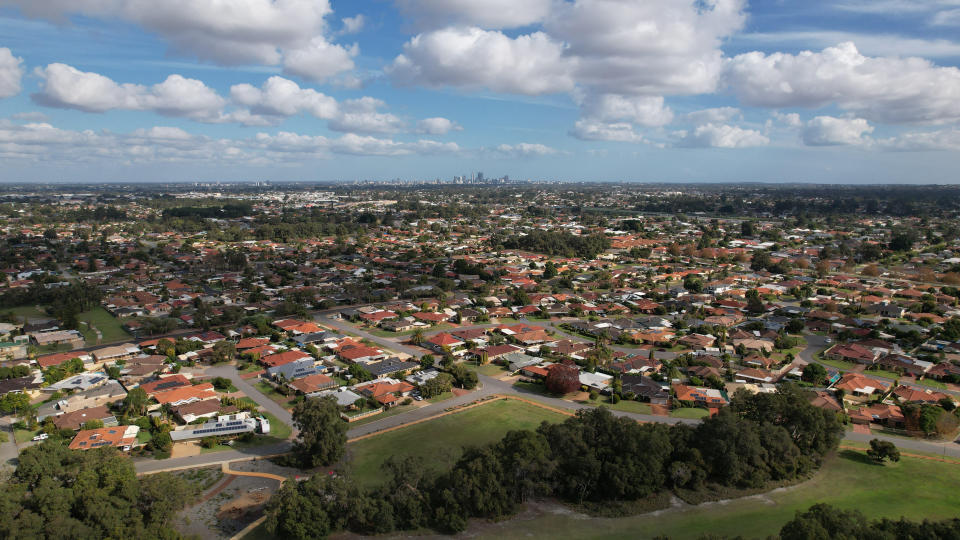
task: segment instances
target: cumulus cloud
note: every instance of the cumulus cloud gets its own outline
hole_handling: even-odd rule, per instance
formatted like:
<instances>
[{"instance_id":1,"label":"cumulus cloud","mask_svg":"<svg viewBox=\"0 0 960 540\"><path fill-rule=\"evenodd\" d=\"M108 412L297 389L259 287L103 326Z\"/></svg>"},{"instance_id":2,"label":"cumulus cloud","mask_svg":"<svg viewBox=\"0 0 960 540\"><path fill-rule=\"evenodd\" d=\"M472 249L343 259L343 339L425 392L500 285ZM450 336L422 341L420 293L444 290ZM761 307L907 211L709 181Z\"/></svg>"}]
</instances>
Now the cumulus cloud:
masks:
<instances>
[{"instance_id":1,"label":"cumulus cloud","mask_svg":"<svg viewBox=\"0 0 960 540\"><path fill-rule=\"evenodd\" d=\"M592 141L643 142L644 138L636 132L632 124L624 122L614 123L607 123L582 119L577 121L573 130L569 133L578 139Z\"/></svg>"},{"instance_id":2,"label":"cumulus cloud","mask_svg":"<svg viewBox=\"0 0 960 540\"><path fill-rule=\"evenodd\" d=\"M111 110L150 110L166 116L184 117L202 121L216 120L226 101L201 81L174 74L162 82L149 87L136 84L119 84L107 77L96 73L83 72L71 66L57 63L36 70L36 74L43 80L41 91L31 96L36 102L47 106L76 109L88 112L103 112Z\"/></svg>"},{"instance_id":3,"label":"cumulus cloud","mask_svg":"<svg viewBox=\"0 0 960 540\"><path fill-rule=\"evenodd\" d=\"M288 72L321 81L335 72L351 69L353 65L349 52L341 46L327 42L325 18L333 12L328 0L239 0L227 2L222 0L46 0L3 0L3 4L18 7L25 15L62 22L72 15L122 20L137 24L167 40L174 52L228 65L251 63L270 65L283 65Z\"/></svg>"},{"instance_id":4,"label":"cumulus cloud","mask_svg":"<svg viewBox=\"0 0 960 540\"><path fill-rule=\"evenodd\" d=\"M451 131L458 131L462 130L462 127L447 118L439 117L433 117L420 120L417 125L417 132L432 135L444 135Z\"/></svg>"},{"instance_id":5,"label":"cumulus cloud","mask_svg":"<svg viewBox=\"0 0 960 540\"><path fill-rule=\"evenodd\" d=\"M335 75L354 68L353 58L359 53L359 48L355 45L349 49L342 46L330 43L321 37L317 37L302 47L289 50L285 55L283 61L284 72L322 83Z\"/></svg>"},{"instance_id":6,"label":"cumulus cloud","mask_svg":"<svg viewBox=\"0 0 960 540\"><path fill-rule=\"evenodd\" d=\"M768 107L803 107L816 108L834 104L866 119L887 123L948 123L960 120L960 69L953 67L939 67L922 58L880 58L863 56L851 41L816 52L805 51L797 54L751 52L739 55L729 60L725 74L725 81L740 100L749 105Z\"/></svg>"},{"instance_id":7,"label":"cumulus cloud","mask_svg":"<svg viewBox=\"0 0 960 540\"><path fill-rule=\"evenodd\" d=\"M555 149L545 145L537 143L519 143L514 145L502 144L495 147L494 152L499 155L505 157L523 158L524 157L537 157L555 154L559 152Z\"/></svg>"},{"instance_id":8,"label":"cumulus cloud","mask_svg":"<svg viewBox=\"0 0 960 540\"><path fill-rule=\"evenodd\" d=\"M436 28L449 25L477 26L490 29L499 29L519 27L537 23L547 16L554 0L397 0L396 4L404 15L413 20L419 28Z\"/></svg>"},{"instance_id":9,"label":"cumulus cloud","mask_svg":"<svg viewBox=\"0 0 960 540\"><path fill-rule=\"evenodd\" d=\"M955 127L935 131L923 132L907 132L891 138L879 140L878 144L880 148L892 151L960 151L960 130Z\"/></svg>"},{"instance_id":10,"label":"cumulus cloud","mask_svg":"<svg viewBox=\"0 0 960 540\"><path fill-rule=\"evenodd\" d=\"M532 95L568 92L574 88L568 60L563 57L563 45L541 32L511 38L498 31L488 31L477 28L453 27L417 35L403 46L404 54L398 55L386 71L398 84L437 87L450 86L471 89L487 88L493 91Z\"/></svg>"},{"instance_id":11,"label":"cumulus cloud","mask_svg":"<svg viewBox=\"0 0 960 540\"><path fill-rule=\"evenodd\" d=\"M838 118L827 116L818 116L808 121L802 132L802 141L809 146L858 145L870 143L864 136L872 132L874 128L864 119L856 118Z\"/></svg>"},{"instance_id":12,"label":"cumulus cloud","mask_svg":"<svg viewBox=\"0 0 960 540\"><path fill-rule=\"evenodd\" d=\"M391 133L403 129L404 123L401 119L390 113L380 112L379 109L385 107L385 102L368 96L358 99L345 101L342 105L341 112L328 123L329 128L336 131L347 132L374 133Z\"/></svg>"},{"instance_id":13,"label":"cumulus cloud","mask_svg":"<svg viewBox=\"0 0 960 540\"><path fill-rule=\"evenodd\" d=\"M732 107L719 107L693 111L684 115L685 120L695 125L710 124L724 124L742 115L740 109Z\"/></svg>"},{"instance_id":14,"label":"cumulus cloud","mask_svg":"<svg viewBox=\"0 0 960 540\"><path fill-rule=\"evenodd\" d=\"M800 115L797 113L782 113L778 111L774 111L771 116L775 120L780 123L792 128L800 128L803 124Z\"/></svg>"},{"instance_id":15,"label":"cumulus cloud","mask_svg":"<svg viewBox=\"0 0 960 540\"><path fill-rule=\"evenodd\" d=\"M685 134L679 142L679 146L694 148L712 147L717 148L738 148L767 145L770 139L758 131L725 124L705 124L696 127L693 131Z\"/></svg>"},{"instance_id":16,"label":"cumulus cloud","mask_svg":"<svg viewBox=\"0 0 960 540\"><path fill-rule=\"evenodd\" d=\"M359 14L355 16L343 18L341 20L343 27L340 32L340 34L351 34L359 32L364 28L366 20L363 14Z\"/></svg>"},{"instance_id":17,"label":"cumulus cloud","mask_svg":"<svg viewBox=\"0 0 960 540\"><path fill-rule=\"evenodd\" d=\"M192 134L178 127L160 126L139 129L125 134L87 130L77 131L61 129L45 123L16 124L0 118L0 159L71 163L112 163L193 162L206 164L223 162L285 165L339 154L381 156L453 154L462 151L456 143L447 143L425 139L408 142L347 133L338 139L284 132L273 135L262 133L243 139L221 139Z\"/></svg>"},{"instance_id":18,"label":"cumulus cloud","mask_svg":"<svg viewBox=\"0 0 960 540\"><path fill-rule=\"evenodd\" d=\"M670 108L664 106L664 98L660 96L626 96L614 94L604 94L597 97L586 100L582 108L584 116L592 121L604 123L625 121L637 125L651 127L659 127L670 123L673 119L673 113Z\"/></svg>"},{"instance_id":19,"label":"cumulus cloud","mask_svg":"<svg viewBox=\"0 0 960 540\"><path fill-rule=\"evenodd\" d=\"M22 59L15 57L9 48L0 48L0 99L11 97L20 93L21 87L21 80L23 73L21 65Z\"/></svg>"},{"instance_id":20,"label":"cumulus cloud","mask_svg":"<svg viewBox=\"0 0 960 540\"><path fill-rule=\"evenodd\" d=\"M720 49L723 39L741 28L745 19L745 0L706 0L699 2L679 2L675 0L651 0L643 2L625 2L618 0L578 0L558 4L543 24L549 36L568 44L567 54L579 60L575 63L577 81L603 92L631 95L660 95L705 93L714 91L723 65L723 56Z\"/></svg>"},{"instance_id":21,"label":"cumulus cloud","mask_svg":"<svg viewBox=\"0 0 960 540\"><path fill-rule=\"evenodd\" d=\"M240 84L232 86L230 90L231 99L234 103L249 108L252 113L259 115L281 117L292 116L301 113L306 113L320 119L328 119L335 118L339 113L339 109L336 99L312 89L301 88L297 83L279 76L272 76L264 83L261 89L248 84Z\"/></svg>"}]
</instances>

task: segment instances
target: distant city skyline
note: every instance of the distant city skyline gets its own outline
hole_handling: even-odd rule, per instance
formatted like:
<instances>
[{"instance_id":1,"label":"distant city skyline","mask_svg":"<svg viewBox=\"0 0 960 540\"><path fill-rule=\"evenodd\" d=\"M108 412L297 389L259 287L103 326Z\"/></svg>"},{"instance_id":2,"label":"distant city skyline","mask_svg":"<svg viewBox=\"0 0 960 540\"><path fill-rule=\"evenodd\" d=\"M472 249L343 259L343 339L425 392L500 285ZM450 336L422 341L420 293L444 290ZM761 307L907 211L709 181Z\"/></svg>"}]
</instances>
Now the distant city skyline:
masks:
<instances>
[{"instance_id":1,"label":"distant city skyline","mask_svg":"<svg viewBox=\"0 0 960 540\"><path fill-rule=\"evenodd\" d=\"M236 0L230 4L211 0L0 0L0 182L381 181L466 181L471 173L519 181L895 183L936 184L960 183L960 5L954 0L814 0L807 2L724 0Z\"/></svg>"}]
</instances>

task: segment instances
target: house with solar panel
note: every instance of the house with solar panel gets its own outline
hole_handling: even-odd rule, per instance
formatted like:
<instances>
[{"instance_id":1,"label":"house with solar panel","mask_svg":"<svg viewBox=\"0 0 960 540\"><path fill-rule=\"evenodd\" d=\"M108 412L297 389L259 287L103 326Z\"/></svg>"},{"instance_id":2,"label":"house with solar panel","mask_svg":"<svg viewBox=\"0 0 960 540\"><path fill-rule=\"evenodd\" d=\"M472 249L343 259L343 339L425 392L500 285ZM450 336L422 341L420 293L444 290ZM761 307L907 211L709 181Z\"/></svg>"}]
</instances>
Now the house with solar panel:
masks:
<instances>
[{"instance_id":1,"label":"house with solar panel","mask_svg":"<svg viewBox=\"0 0 960 540\"><path fill-rule=\"evenodd\" d=\"M270 429L269 420L263 417L251 417L248 411L229 415L219 416L208 422L194 426L188 426L168 432L174 442L197 439L211 436L218 437L240 435L246 433L269 433Z\"/></svg>"}]
</instances>

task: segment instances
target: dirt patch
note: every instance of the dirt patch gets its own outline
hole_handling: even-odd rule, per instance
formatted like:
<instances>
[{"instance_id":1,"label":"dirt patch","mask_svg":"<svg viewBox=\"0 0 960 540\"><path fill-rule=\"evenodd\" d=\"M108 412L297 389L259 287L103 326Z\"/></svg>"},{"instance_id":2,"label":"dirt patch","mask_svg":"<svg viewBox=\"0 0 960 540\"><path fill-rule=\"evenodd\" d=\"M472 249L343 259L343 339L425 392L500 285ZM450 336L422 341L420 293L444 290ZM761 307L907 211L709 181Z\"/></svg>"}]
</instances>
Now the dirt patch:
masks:
<instances>
[{"instance_id":1,"label":"dirt patch","mask_svg":"<svg viewBox=\"0 0 960 540\"><path fill-rule=\"evenodd\" d=\"M200 445L195 441L187 441L183 442L174 443L171 453L171 459L174 458L188 457L193 456L200 455L201 451Z\"/></svg>"},{"instance_id":2,"label":"dirt patch","mask_svg":"<svg viewBox=\"0 0 960 540\"><path fill-rule=\"evenodd\" d=\"M668 406L662 405L651 404L651 414L659 416L669 416L670 410Z\"/></svg>"},{"instance_id":3,"label":"dirt patch","mask_svg":"<svg viewBox=\"0 0 960 540\"><path fill-rule=\"evenodd\" d=\"M469 390L457 388L452 388L451 390L454 395L454 396L459 397L470 393L474 390Z\"/></svg>"},{"instance_id":4,"label":"dirt patch","mask_svg":"<svg viewBox=\"0 0 960 540\"><path fill-rule=\"evenodd\" d=\"M264 505L270 497L271 492L264 488L251 488L233 499L221 505L217 514L217 519L222 522L227 522L232 521L240 523L248 523L253 521L262 515Z\"/></svg>"}]
</instances>

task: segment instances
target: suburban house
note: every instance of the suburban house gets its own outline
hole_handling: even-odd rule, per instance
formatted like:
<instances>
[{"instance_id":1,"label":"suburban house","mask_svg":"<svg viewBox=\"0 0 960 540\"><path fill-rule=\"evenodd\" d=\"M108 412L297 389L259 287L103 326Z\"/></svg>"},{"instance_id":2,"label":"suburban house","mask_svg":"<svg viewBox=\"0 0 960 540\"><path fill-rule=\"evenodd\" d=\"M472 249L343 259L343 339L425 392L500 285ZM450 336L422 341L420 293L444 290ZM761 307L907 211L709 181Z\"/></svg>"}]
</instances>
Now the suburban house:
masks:
<instances>
[{"instance_id":1,"label":"suburban house","mask_svg":"<svg viewBox=\"0 0 960 540\"><path fill-rule=\"evenodd\" d=\"M317 373L288 382L287 386L293 389L300 394L309 394L336 387L337 385L335 381L326 375Z\"/></svg>"},{"instance_id":2,"label":"suburban house","mask_svg":"<svg viewBox=\"0 0 960 540\"><path fill-rule=\"evenodd\" d=\"M36 345L41 347L45 346L68 345L73 348L83 347L85 343L83 336L77 330L55 330L47 332L38 332L30 334L30 338Z\"/></svg>"},{"instance_id":3,"label":"suburban house","mask_svg":"<svg viewBox=\"0 0 960 540\"><path fill-rule=\"evenodd\" d=\"M178 387L173 389L154 393L153 398L159 403L158 407L167 404L172 406L176 406L218 397L212 383L202 383L195 385Z\"/></svg>"},{"instance_id":4,"label":"suburban house","mask_svg":"<svg viewBox=\"0 0 960 540\"><path fill-rule=\"evenodd\" d=\"M221 404L219 399L212 398L199 401L192 402L176 406L171 408L172 412L177 416L185 423L189 423L194 421L198 418L209 418L218 415L221 411Z\"/></svg>"},{"instance_id":5,"label":"suburban house","mask_svg":"<svg viewBox=\"0 0 960 540\"><path fill-rule=\"evenodd\" d=\"M273 366L266 369L267 374L272 378L290 381L315 374L318 370L312 357L308 357L304 358L300 358L291 362Z\"/></svg>"},{"instance_id":6,"label":"suburban house","mask_svg":"<svg viewBox=\"0 0 960 540\"><path fill-rule=\"evenodd\" d=\"M117 420L104 404L96 407L86 408L70 412L54 417L53 423L59 429L67 429L76 430L80 428L84 423L95 420L101 420L106 427L117 425Z\"/></svg>"},{"instance_id":7,"label":"suburban house","mask_svg":"<svg viewBox=\"0 0 960 540\"><path fill-rule=\"evenodd\" d=\"M384 379L382 380L357 386L353 389L357 391L363 396L374 399L382 405L389 407L398 403L402 397L408 396L415 388L413 385L404 381L399 381L392 379Z\"/></svg>"},{"instance_id":8,"label":"suburban house","mask_svg":"<svg viewBox=\"0 0 960 540\"><path fill-rule=\"evenodd\" d=\"M683 384L674 384L672 388L676 394L678 400L682 402L691 402L698 406L703 406L709 408L718 408L727 405L729 401L724 391L709 388L688 386Z\"/></svg>"},{"instance_id":9,"label":"suburban house","mask_svg":"<svg viewBox=\"0 0 960 540\"><path fill-rule=\"evenodd\" d=\"M670 398L669 387L663 384L659 383L644 375L626 374L621 376L622 390L624 393L631 392L645 401L658 405L666 405Z\"/></svg>"},{"instance_id":10,"label":"suburban house","mask_svg":"<svg viewBox=\"0 0 960 540\"><path fill-rule=\"evenodd\" d=\"M298 350L290 350L265 356L260 359L260 363L269 368L280 366L301 360L308 360L312 362L312 356L304 351Z\"/></svg>"},{"instance_id":11,"label":"suburban house","mask_svg":"<svg viewBox=\"0 0 960 540\"><path fill-rule=\"evenodd\" d=\"M465 345L465 342L447 333L440 333L427 340L425 344L435 351L442 354L449 352L455 356L465 354L466 350L461 348Z\"/></svg>"},{"instance_id":12,"label":"suburban house","mask_svg":"<svg viewBox=\"0 0 960 540\"><path fill-rule=\"evenodd\" d=\"M68 447L72 450L87 450L107 446L111 446L119 449L122 451L128 451L135 445L140 428L134 424L127 426L119 426L80 431L71 442Z\"/></svg>"},{"instance_id":13,"label":"suburban house","mask_svg":"<svg viewBox=\"0 0 960 540\"><path fill-rule=\"evenodd\" d=\"M840 389L845 391L847 395L854 398L865 399L877 393L885 394L890 388L889 384L876 379L870 378L858 373L848 372L834 385L834 389Z\"/></svg>"},{"instance_id":14,"label":"suburban house","mask_svg":"<svg viewBox=\"0 0 960 540\"><path fill-rule=\"evenodd\" d=\"M873 351L861 345L854 343L848 344L836 344L824 353L824 356L831 359L869 365L873 365L876 361L878 355Z\"/></svg>"}]
</instances>

